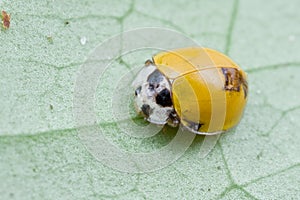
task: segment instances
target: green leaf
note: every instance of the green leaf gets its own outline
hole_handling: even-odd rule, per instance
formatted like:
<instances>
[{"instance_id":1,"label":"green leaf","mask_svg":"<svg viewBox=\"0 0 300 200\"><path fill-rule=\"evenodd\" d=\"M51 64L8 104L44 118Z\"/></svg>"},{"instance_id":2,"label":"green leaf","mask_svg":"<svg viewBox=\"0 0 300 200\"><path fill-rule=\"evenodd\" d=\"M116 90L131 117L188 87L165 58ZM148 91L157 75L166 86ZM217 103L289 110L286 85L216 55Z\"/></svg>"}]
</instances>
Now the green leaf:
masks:
<instances>
[{"instance_id":1,"label":"green leaf","mask_svg":"<svg viewBox=\"0 0 300 200\"><path fill-rule=\"evenodd\" d=\"M300 99L300 44L299 25L300 17L298 0L284 1L237 0L197 1L120 1L72 0L68 1L6 0L0 3L0 9L12 15L10 29L0 31L1 50L0 59L0 199L179 199L297 199L300 195L300 136L299 131ZM124 173L113 169L100 162L89 152L78 136L73 110L73 100L78 72L92 49L105 40L119 33L141 27L157 27L173 29L191 38L200 44L226 53L248 73L249 81L249 101L241 123L233 130L221 136L213 150L204 158L200 158L198 154L204 140L204 136L197 136L189 148L178 160L164 168L153 172L134 174ZM107 69L100 80L96 95L97 126L101 127L106 138L123 150L133 152L151 152L168 144L175 136L177 129L169 128L152 137L141 139L122 134L122 129L127 127L126 121L117 122L110 118L111 110L106 104L116 92L110 89L117 88L119 76L128 73L133 67L141 66L145 60L150 58L156 51L147 50L123 56L113 61L111 67ZM135 122L140 126L142 131L148 124L136 117ZM91 128L96 125L87 124L85 128ZM135 114L131 112L129 116L134 118ZM124 105L129 107L133 112L132 105Z\"/></svg>"}]
</instances>

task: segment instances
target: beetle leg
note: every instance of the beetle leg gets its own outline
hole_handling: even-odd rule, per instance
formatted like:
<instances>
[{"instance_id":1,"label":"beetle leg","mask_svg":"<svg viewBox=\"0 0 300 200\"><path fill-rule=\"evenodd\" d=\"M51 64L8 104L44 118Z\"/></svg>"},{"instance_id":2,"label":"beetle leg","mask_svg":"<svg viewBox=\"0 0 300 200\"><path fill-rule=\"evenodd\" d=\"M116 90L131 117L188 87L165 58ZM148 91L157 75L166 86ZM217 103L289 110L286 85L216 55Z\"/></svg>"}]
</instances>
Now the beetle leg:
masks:
<instances>
[{"instance_id":1,"label":"beetle leg","mask_svg":"<svg viewBox=\"0 0 300 200\"><path fill-rule=\"evenodd\" d=\"M149 59L145 61L145 66L153 65L153 62Z\"/></svg>"},{"instance_id":2,"label":"beetle leg","mask_svg":"<svg viewBox=\"0 0 300 200\"><path fill-rule=\"evenodd\" d=\"M168 122L167 122L169 126L176 127L179 125L180 121L175 111L174 110L170 113L169 117Z\"/></svg>"}]
</instances>

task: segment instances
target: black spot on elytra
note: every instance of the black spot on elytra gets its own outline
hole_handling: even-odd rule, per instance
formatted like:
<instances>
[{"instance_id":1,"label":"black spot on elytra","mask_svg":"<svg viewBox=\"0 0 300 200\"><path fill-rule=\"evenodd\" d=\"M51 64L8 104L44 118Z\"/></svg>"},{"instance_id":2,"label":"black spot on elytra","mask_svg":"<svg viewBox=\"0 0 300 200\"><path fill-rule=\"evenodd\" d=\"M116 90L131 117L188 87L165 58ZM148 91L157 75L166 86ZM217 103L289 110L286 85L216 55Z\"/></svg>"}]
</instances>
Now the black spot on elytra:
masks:
<instances>
[{"instance_id":1,"label":"black spot on elytra","mask_svg":"<svg viewBox=\"0 0 300 200\"><path fill-rule=\"evenodd\" d=\"M143 104L141 108L141 109L143 113L144 114L148 117L150 114L150 106L147 104Z\"/></svg>"},{"instance_id":2,"label":"black spot on elytra","mask_svg":"<svg viewBox=\"0 0 300 200\"><path fill-rule=\"evenodd\" d=\"M196 131L200 131L199 130L204 124L203 123L199 123L188 121L187 120L188 124L188 128L189 127L194 130Z\"/></svg>"},{"instance_id":3,"label":"black spot on elytra","mask_svg":"<svg viewBox=\"0 0 300 200\"><path fill-rule=\"evenodd\" d=\"M197 123L196 125L196 122L194 126L196 131L200 131L198 130L205 124L201 123Z\"/></svg>"},{"instance_id":4,"label":"black spot on elytra","mask_svg":"<svg viewBox=\"0 0 300 200\"><path fill-rule=\"evenodd\" d=\"M156 99L156 103L164 107L168 107L172 106L172 102L170 93L168 89L163 89L162 91L157 94Z\"/></svg>"},{"instance_id":5,"label":"black spot on elytra","mask_svg":"<svg viewBox=\"0 0 300 200\"><path fill-rule=\"evenodd\" d=\"M141 86L139 86L135 91L135 96L137 96L141 91Z\"/></svg>"}]
</instances>

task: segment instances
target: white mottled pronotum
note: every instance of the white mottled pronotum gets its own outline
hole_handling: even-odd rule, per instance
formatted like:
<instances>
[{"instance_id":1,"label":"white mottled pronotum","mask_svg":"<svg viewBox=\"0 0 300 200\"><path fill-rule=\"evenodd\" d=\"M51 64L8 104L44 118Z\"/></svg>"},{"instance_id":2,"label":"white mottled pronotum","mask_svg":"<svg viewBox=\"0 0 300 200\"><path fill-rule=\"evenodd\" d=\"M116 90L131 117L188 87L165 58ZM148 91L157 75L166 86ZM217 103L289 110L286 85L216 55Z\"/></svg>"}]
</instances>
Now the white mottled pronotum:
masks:
<instances>
[{"instance_id":1,"label":"white mottled pronotum","mask_svg":"<svg viewBox=\"0 0 300 200\"><path fill-rule=\"evenodd\" d=\"M135 105L137 112L145 116L145 119L150 122L155 124L162 125L166 124L168 122L170 114L172 113L174 109L172 104L171 95L171 87L170 83L166 77L161 73L157 69L155 65L151 63L152 64L146 64L138 74L132 84L135 89ZM164 99L164 103L160 105L157 100L161 97Z\"/></svg>"}]
</instances>

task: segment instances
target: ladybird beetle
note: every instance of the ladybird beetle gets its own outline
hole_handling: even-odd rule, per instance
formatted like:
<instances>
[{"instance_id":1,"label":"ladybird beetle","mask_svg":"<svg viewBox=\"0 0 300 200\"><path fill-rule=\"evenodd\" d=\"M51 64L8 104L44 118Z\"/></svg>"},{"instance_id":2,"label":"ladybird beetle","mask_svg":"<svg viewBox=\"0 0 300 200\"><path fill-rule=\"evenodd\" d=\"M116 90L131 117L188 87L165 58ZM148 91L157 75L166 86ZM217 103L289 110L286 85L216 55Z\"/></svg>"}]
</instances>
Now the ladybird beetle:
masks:
<instances>
[{"instance_id":1,"label":"ladybird beetle","mask_svg":"<svg viewBox=\"0 0 300 200\"><path fill-rule=\"evenodd\" d=\"M145 65L137 75L132 84L135 90L135 96L134 100L136 109L138 113L143 115L148 122L160 125L168 124L172 126L176 126L180 124L191 132L198 134L211 135L221 133L237 125L241 118L247 101L248 86L246 73L235 63L231 59L219 52L208 48L190 47L159 53L153 56L152 60L146 60Z\"/></svg>"}]
</instances>

